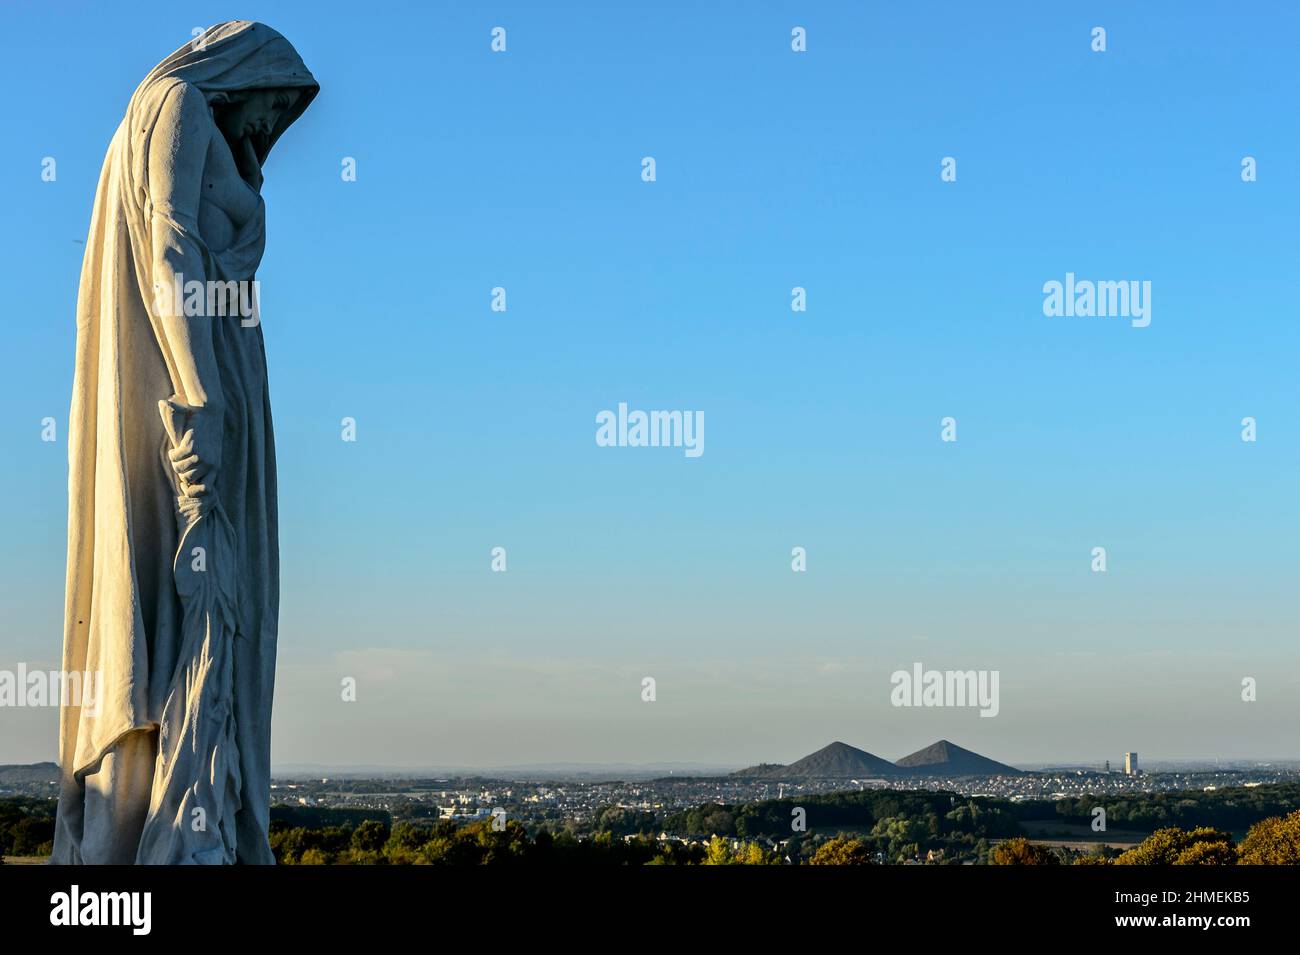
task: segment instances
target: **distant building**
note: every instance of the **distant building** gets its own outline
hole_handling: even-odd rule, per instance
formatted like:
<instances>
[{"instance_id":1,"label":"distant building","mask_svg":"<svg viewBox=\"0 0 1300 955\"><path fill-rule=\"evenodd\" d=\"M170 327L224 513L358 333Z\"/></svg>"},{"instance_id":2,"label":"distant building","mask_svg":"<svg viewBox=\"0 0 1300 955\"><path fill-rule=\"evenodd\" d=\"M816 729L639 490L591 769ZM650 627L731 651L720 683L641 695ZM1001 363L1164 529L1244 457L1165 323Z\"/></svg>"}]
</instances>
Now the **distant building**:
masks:
<instances>
[{"instance_id":1,"label":"distant building","mask_svg":"<svg viewBox=\"0 0 1300 955\"><path fill-rule=\"evenodd\" d=\"M1105 768L1104 770L1106 774L1110 774L1111 770L1110 764L1109 760L1105 760Z\"/></svg>"},{"instance_id":2,"label":"distant building","mask_svg":"<svg viewBox=\"0 0 1300 955\"><path fill-rule=\"evenodd\" d=\"M1127 752L1125 755L1125 775L1138 775L1138 753L1134 752Z\"/></svg>"}]
</instances>

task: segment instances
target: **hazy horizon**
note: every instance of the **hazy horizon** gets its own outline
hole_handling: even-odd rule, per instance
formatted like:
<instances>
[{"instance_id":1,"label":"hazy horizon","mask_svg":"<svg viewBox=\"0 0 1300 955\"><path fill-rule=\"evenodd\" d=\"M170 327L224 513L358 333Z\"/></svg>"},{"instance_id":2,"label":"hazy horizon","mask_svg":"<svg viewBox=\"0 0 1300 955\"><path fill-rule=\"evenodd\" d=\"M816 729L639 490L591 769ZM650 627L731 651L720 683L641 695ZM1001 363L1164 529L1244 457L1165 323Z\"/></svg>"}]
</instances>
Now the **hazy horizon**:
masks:
<instances>
[{"instance_id":1,"label":"hazy horizon","mask_svg":"<svg viewBox=\"0 0 1300 955\"><path fill-rule=\"evenodd\" d=\"M426 773L507 771L513 773L559 771L582 773L625 771L631 772L708 770L726 773L765 763L789 764L823 747L819 747L786 759L765 759L752 762L719 760L703 761L660 760L641 762L627 760L592 762L557 759L508 764L474 763L467 764L426 762L349 764L298 762L272 763L273 775L286 776L309 774L321 771L342 775L356 776L372 773L379 776L389 776L407 773ZM1300 765L1300 756L1243 757L1237 758L1210 756L1147 759L1139 752L1140 768L1152 769L1193 765L1201 766L1220 765L1226 768L1247 764ZM980 756L991 757L1016 768L1034 771L1049 769L1100 769L1108 758L1113 772L1121 772L1124 753L1098 760L1082 760L1063 758L1041 762L999 758L981 751ZM55 758L26 761L11 761L0 758L0 766L57 763ZM850 743L848 744L894 762L911 753L892 758L887 755Z\"/></svg>"},{"instance_id":2,"label":"hazy horizon","mask_svg":"<svg viewBox=\"0 0 1300 955\"><path fill-rule=\"evenodd\" d=\"M1300 7L1261 17L1173 4L823 5L705 8L680 1L605 9L387 4L391 26L364 29L300 0L248 3L239 10L288 36L321 84L321 93L266 166L268 246L259 277L277 447L282 582L271 758L280 765L789 762L838 739L893 759L943 738L1007 764L1112 760L1272 759L1295 750L1299 723L1300 419L1295 410L1300 132L1281 109L1300 93L1293 52ZM67 444L78 278L100 164L134 87L159 60L225 13L207 2L141 0L124 20L112 6L7 4L0 16L13 47L0 69L14 91L9 125L23 134L0 158L14 228L0 232L8 359L0 383L0 671L60 665L67 522ZM1151 283L1150 322L1045 315L1044 284L1070 276ZM598 444L597 415L620 406L704 413L705 452ZM894 706L891 674L924 668L998 673L996 717L969 707ZM0 708L0 762L47 761L58 747L56 709ZM509 30L508 52L492 53L490 30ZM1104 54L1089 48L1095 23L1109 30ZM807 52L791 52L793 26L807 28ZM1258 181L1242 181L1243 156L1258 160ZM394 56L394 30L411 39L411 55ZM42 181L42 158L57 159L57 179Z\"/></svg>"}]
</instances>

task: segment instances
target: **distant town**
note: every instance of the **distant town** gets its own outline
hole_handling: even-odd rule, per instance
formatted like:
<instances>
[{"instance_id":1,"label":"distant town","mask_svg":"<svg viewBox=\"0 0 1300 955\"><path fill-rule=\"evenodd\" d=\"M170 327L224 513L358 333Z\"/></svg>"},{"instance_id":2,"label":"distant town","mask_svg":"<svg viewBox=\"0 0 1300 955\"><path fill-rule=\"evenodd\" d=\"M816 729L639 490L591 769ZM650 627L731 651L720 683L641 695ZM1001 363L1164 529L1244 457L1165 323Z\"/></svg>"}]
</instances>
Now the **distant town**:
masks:
<instances>
[{"instance_id":1,"label":"distant town","mask_svg":"<svg viewBox=\"0 0 1300 955\"><path fill-rule=\"evenodd\" d=\"M640 780L558 780L496 779L472 776L437 779L370 779L349 777L275 780L272 787L272 804L384 810L396 817L429 816L457 820L483 819L502 808L507 816L529 825L588 822L607 806L662 814L711 803L738 804L816 794L872 789L944 791L964 796L983 796L1013 800L1055 800L1090 795L1109 795L1215 789L1300 781L1300 769L1261 768L1211 771L1142 773L1132 775L1079 770L1032 773L1014 776L929 776L898 778L848 779L825 778L777 782L738 777L668 777Z\"/></svg>"},{"instance_id":2,"label":"distant town","mask_svg":"<svg viewBox=\"0 0 1300 955\"><path fill-rule=\"evenodd\" d=\"M1169 764L1149 772L1140 768L1137 753L1126 753L1121 766L1040 768L1027 771L1004 765L942 740L894 764L838 741L789 765L763 764L725 774L607 775L537 769L495 772L284 774L272 780L272 806L379 811L398 819L440 819L462 822L482 820L498 812L527 826L588 825L598 814L611 808L662 815L708 804L732 805L863 790L925 791L1001 799L1013 802L1185 791L1211 792L1223 788L1300 782L1300 761ZM57 796L57 767L52 762L23 766L0 766L0 796Z\"/></svg>"}]
</instances>

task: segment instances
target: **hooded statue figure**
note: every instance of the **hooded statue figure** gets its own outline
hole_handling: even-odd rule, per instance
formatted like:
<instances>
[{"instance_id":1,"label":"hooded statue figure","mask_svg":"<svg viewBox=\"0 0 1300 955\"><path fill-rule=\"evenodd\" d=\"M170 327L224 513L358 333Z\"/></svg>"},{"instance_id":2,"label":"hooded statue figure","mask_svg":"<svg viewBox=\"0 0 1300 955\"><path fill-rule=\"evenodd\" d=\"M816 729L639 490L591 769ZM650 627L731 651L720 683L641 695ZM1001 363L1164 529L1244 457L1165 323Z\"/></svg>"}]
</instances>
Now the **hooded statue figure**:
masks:
<instances>
[{"instance_id":1,"label":"hooded statue figure","mask_svg":"<svg viewBox=\"0 0 1300 955\"><path fill-rule=\"evenodd\" d=\"M70 419L69 533L63 669L86 678L77 700L64 699L60 716L61 785L53 855L54 863L169 864L274 863L268 840L271 711L279 602L276 475L263 336L252 290L265 239L261 167L278 138L306 109L319 87L294 49L280 34L260 23L232 21L212 27L165 59L140 83L110 144L98 183L79 286L75 372Z\"/></svg>"}]
</instances>

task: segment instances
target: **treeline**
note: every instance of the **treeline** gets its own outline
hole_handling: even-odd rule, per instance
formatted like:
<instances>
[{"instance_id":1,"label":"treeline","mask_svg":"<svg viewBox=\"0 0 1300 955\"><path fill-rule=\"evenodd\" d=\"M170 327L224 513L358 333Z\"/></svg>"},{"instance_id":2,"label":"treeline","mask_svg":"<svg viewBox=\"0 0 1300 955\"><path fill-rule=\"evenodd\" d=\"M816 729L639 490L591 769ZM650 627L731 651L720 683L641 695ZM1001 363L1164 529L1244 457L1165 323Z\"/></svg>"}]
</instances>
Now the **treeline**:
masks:
<instances>
[{"instance_id":1,"label":"treeline","mask_svg":"<svg viewBox=\"0 0 1300 955\"><path fill-rule=\"evenodd\" d=\"M715 834L742 839L781 840L791 861L809 861L820 847L807 833L850 837L852 852L866 852L879 861L988 862L992 842L1027 835L1021 823L1046 820L1087 826L1093 822L1093 808L1105 808L1107 828L1151 833L1170 828L1219 830L1240 833L1265 819L1279 818L1300 807L1300 784L1291 783L1204 791L1132 794L1018 802L990 797L964 797L948 792L868 790L730 805L713 803L669 814L659 825L670 834L697 837ZM645 831L641 819L615 815L614 831ZM1078 853L1060 850L1061 861L1073 862ZM1098 850L1103 861L1109 850Z\"/></svg>"},{"instance_id":2,"label":"treeline","mask_svg":"<svg viewBox=\"0 0 1300 955\"><path fill-rule=\"evenodd\" d=\"M648 836L615 837L610 831L581 839L568 832L553 833L543 828L531 837L520 823L512 820L497 828L487 821L458 825L446 820L429 825L402 822L390 829L372 820L355 827L344 826L313 830L272 825L271 844L278 863L286 865L438 865L461 866L496 865L539 866L576 865L776 865L793 861L817 865L870 864L877 860L872 850L860 840L819 838L795 856L757 841L731 840L716 835L705 842L658 841Z\"/></svg>"},{"instance_id":3,"label":"treeline","mask_svg":"<svg viewBox=\"0 0 1300 955\"><path fill-rule=\"evenodd\" d=\"M371 819L356 826L332 826L321 829L291 828L280 822L271 824L270 843L279 864L314 865L341 864L364 865L590 865L705 864L708 848L674 843L660 844L649 838L621 839L607 832L582 840L565 831L555 835L544 829L530 837L523 825L512 819L497 829L490 820L461 825L445 820L429 824L403 822L391 827Z\"/></svg>"},{"instance_id":4,"label":"treeline","mask_svg":"<svg viewBox=\"0 0 1300 955\"><path fill-rule=\"evenodd\" d=\"M1242 833L1255 823L1267 817L1282 816L1300 808L1300 783L1282 783L1247 787L1235 787L1215 790L1128 794L1108 796L1092 795L1055 801L1033 800L1008 805L1009 811L1019 820L1051 820L1074 824L1090 824L1094 807L1104 808L1108 827L1149 833L1167 827L1208 827Z\"/></svg>"},{"instance_id":5,"label":"treeline","mask_svg":"<svg viewBox=\"0 0 1300 955\"><path fill-rule=\"evenodd\" d=\"M935 822L931 827L936 835L958 832L991 838L1023 834L1021 822L1044 820L1083 825L1092 823L1094 807L1105 808L1108 827L1149 833L1168 826L1211 827L1241 833L1264 818L1283 815L1300 808L1300 783L1286 783L1203 791L1084 796L1059 800L1028 800L1019 802L989 797L966 797L947 792L868 790L730 805L713 803L669 814L657 825L672 834L694 836L716 833L744 838L765 837L788 838L795 809L804 809L808 829L834 827L871 828L887 818ZM655 823L627 817L633 831L645 831Z\"/></svg>"},{"instance_id":6,"label":"treeline","mask_svg":"<svg viewBox=\"0 0 1300 955\"><path fill-rule=\"evenodd\" d=\"M977 837L997 837L1018 834L1021 830L1009 802L981 797L966 797L944 792L864 790L742 804L735 806L712 803L669 814L661 825L670 834L692 836L720 834L746 838L764 837L784 839L797 831L793 821L800 819L805 830L841 828L870 829L895 820L920 825L930 837L958 834Z\"/></svg>"},{"instance_id":7,"label":"treeline","mask_svg":"<svg viewBox=\"0 0 1300 955\"><path fill-rule=\"evenodd\" d=\"M717 834L738 839L758 839L781 847L782 854L793 862L813 862L828 838L840 835L851 840L841 847L849 858L860 854L880 863L923 859L936 862L985 861L990 840L1020 834L1022 829L1004 801L978 797L964 797L944 792L862 790L736 805L710 804L670 814L663 820L663 829L673 835L701 837Z\"/></svg>"}]
</instances>

